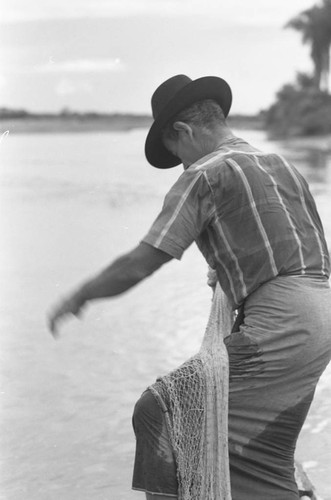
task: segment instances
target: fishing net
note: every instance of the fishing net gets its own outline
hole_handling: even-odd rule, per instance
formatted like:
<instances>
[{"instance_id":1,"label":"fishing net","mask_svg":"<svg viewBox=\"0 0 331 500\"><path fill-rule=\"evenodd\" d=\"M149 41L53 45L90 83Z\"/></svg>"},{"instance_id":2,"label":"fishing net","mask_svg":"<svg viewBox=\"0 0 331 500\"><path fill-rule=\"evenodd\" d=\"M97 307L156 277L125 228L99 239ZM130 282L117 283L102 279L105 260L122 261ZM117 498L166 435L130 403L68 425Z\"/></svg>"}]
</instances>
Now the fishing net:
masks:
<instances>
[{"instance_id":1,"label":"fishing net","mask_svg":"<svg viewBox=\"0 0 331 500\"><path fill-rule=\"evenodd\" d=\"M228 452L228 355L222 338L230 333L233 319L229 304L219 285L216 285L209 319L200 351L176 369L159 379L149 388L163 409L177 468L178 500L231 500Z\"/></svg>"}]
</instances>

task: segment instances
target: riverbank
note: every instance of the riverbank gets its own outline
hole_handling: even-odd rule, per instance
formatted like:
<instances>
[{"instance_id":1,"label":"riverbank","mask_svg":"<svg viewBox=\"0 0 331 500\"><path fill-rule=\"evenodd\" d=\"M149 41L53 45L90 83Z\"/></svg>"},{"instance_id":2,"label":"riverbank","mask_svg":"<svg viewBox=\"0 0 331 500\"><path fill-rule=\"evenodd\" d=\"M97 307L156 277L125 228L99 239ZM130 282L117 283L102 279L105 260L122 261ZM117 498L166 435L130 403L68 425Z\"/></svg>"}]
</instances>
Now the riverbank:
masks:
<instances>
[{"instance_id":1,"label":"riverbank","mask_svg":"<svg viewBox=\"0 0 331 500\"><path fill-rule=\"evenodd\" d=\"M43 115L32 114L22 117L16 117L12 116L4 117L0 117L0 133L2 134L8 131L11 133L53 133L90 132L107 131L112 132L121 131L125 132L134 129L149 127L152 121L151 116L129 115L122 114L106 115L84 114L72 113L74 114L53 115L49 114Z\"/></svg>"},{"instance_id":2,"label":"riverbank","mask_svg":"<svg viewBox=\"0 0 331 500\"><path fill-rule=\"evenodd\" d=\"M56 133L69 133L73 132L77 133L102 132L124 132L141 128L149 128L152 122L152 117L148 115L114 114L80 113L46 114L35 114L22 112L22 116L8 113L4 114L0 112L0 135L7 133L13 134ZM297 151L310 149L324 153L331 153L331 134L319 135L283 138L275 138L270 135L269 140L281 145L285 148L293 149ZM261 116L257 115L233 115L228 118L228 122L230 127L238 131L251 130L262 130L265 128Z\"/></svg>"},{"instance_id":3,"label":"riverbank","mask_svg":"<svg viewBox=\"0 0 331 500\"><path fill-rule=\"evenodd\" d=\"M0 133L3 134L8 131L11 133L45 133L98 132L104 131L114 132L118 131L123 132L135 129L144 128L149 128L153 120L150 115L140 115L116 113L110 114L104 114L91 112L81 113L68 111L57 114L45 113L40 114L27 112L23 110L19 111L13 111L4 109L0 110ZM249 130L263 130L263 121L259 115L232 115L228 120L230 126L234 128Z\"/></svg>"}]
</instances>

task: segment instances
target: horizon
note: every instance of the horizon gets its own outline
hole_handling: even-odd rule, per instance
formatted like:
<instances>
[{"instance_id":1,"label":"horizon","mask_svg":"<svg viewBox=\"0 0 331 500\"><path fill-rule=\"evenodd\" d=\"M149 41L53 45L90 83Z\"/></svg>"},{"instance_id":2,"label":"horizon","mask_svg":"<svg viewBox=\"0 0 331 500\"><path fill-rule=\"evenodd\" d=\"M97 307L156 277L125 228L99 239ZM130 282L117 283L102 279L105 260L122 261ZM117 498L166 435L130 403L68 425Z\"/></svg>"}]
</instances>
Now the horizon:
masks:
<instances>
[{"instance_id":1,"label":"horizon","mask_svg":"<svg viewBox=\"0 0 331 500\"><path fill-rule=\"evenodd\" d=\"M47 110L43 110L35 112L30 110L26 108L9 108L5 106L0 106L0 120L5 112L16 114L20 113L24 113L28 116L56 116L87 115L91 114L99 116L117 116L115 115L126 116L124 115L149 118L153 119L152 112L145 112L117 111L97 111L92 109L88 110L77 110L68 108L52 111ZM258 117L261 112L262 114L264 110L261 110L256 113L233 113L230 111L228 118L237 116L250 117Z\"/></svg>"}]
</instances>

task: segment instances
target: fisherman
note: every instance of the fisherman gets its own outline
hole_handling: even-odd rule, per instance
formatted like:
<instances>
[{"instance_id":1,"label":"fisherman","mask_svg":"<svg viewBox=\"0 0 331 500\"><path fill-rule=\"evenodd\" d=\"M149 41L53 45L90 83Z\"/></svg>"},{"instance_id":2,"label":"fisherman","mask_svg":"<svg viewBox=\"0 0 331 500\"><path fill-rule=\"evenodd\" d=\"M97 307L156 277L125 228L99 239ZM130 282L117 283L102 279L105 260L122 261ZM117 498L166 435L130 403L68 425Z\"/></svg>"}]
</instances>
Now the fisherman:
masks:
<instances>
[{"instance_id":1,"label":"fisherman","mask_svg":"<svg viewBox=\"0 0 331 500\"><path fill-rule=\"evenodd\" d=\"M136 248L119 258L99 274L86 282L56 306L49 319L51 331L56 335L59 322L68 315L78 315L86 303L96 299L116 296L132 287L172 259L180 259L192 242L196 242L207 263L215 272L216 278L240 319L233 331L225 340L230 364L229 403L229 453L232 500L298 500L299 496L294 476L294 453L297 439L312 401L317 382L331 358L331 292L329 283L330 261L322 225L313 198L304 177L281 155L262 152L234 135L226 121L232 102L231 88L222 78L206 77L193 80L184 75L176 75L160 85L152 96L153 122L145 143L146 158L152 166L163 169L183 164L184 171L167 194L161 211L149 231ZM133 488L146 492L146 497L160 499L177 498L176 466L170 453L162 413L148 390L136 404L133 420L137 441Z\"/></svg>"}]
</instances>

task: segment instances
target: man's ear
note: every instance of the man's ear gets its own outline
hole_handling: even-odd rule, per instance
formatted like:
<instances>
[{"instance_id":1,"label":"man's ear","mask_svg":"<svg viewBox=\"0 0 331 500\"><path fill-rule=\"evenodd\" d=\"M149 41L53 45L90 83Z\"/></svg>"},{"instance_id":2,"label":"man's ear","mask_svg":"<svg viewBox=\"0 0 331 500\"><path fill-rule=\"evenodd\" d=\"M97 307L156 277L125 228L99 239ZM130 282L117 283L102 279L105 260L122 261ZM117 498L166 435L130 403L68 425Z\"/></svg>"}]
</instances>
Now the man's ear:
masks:
<instances>
[{"instance_id":1,"label":"man's ear","mask_svg":"<svg viewBox=\"0 0 331 500\"><path fill-rule=\"evenodd\" d=\"M193 135L193 132L192 127L188 124L184 122L180 121L176 121L175 123L174 121L173 128L178 132L184 134L190 137L194 136Z\"/></svg>"}]
</instances>

